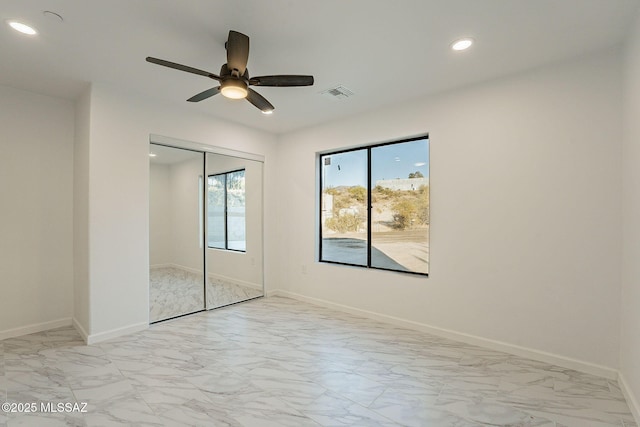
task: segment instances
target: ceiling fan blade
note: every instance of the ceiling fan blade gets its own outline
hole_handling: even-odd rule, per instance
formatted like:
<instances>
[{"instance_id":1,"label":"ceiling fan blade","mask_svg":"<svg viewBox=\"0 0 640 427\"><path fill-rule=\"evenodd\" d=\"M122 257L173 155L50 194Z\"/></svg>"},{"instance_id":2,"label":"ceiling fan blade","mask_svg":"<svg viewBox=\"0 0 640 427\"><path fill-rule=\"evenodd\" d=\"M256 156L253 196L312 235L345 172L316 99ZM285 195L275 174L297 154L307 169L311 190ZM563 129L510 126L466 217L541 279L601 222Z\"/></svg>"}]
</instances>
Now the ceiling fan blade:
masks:
<instances>
[{"instance_id":1,"label":"ceiling fan blade","mask_svg":"<svg viewBox=\"0 0 640 427\"><path fill-rule=\"evenodd\" d=\"M249 50L249 37L241 33L231 30L229 33L228 40L226 44L227 56L227 66L232 72L234 69L238 69L239 76L242 76L245 72L248 60Z\"/></svg>"},{"instance_id":2,"label":"ceiling fan blade","mask_svg":"<svg viewBox=\"0 0 640 427\"><path fill-rule=\"evenodd\" d=\"M219 86L212 88L195 95L187 100L187 101L192 102L198 102L218 94L219 92L220 94L220 86Z\"/></svg>"},{"instance_id":3,"label":"ceiling fan blade","mask_svg":"<svg viewBox=\"0 0 640 427\"><path fill-rule=\"evenodd\" d=\"M271 76L259 76L250 78L249 83L250 85L261 86L284 87L309 86L314 85L314 80L313 76L299 75L275 75Z\"/></svg>"},{"instance_id":4,"label":"ceiling fan blade","mask_svg":"<svg viewBox=\"0 0 640 427\"><path fill-rule=\"evenodd\" d=\"M250 88L248 88L248 93L246 99L252 104L263 112L274 111L275 107L261 95L257 92Z\"/></svg>"},{"instance_id":5,"label":"ceiling fan blade","mask_svg":"<svg viewBox=\"0 0 640 427\"><path fill-rule=\"evenodd\" d=\"M183 71L204 76L211 78L215 80L220 80L219 76L209 72L180 64L156 58L152 57L147 57L145 61L152 63Z\"/></svg>"}]
</instances>

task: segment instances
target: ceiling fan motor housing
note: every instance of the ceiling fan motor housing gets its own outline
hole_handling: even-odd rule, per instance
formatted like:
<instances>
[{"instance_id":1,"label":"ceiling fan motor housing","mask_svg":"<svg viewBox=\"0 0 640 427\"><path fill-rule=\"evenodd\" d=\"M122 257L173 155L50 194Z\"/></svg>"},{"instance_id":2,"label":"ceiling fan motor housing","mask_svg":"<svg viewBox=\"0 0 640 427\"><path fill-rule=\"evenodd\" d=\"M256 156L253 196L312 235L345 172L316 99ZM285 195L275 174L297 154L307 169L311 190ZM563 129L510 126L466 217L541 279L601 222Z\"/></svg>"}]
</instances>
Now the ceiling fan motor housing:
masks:
<instances>
[{"instance_id":1,"label":"ceiling fan motor housing","mask_svg":"<svg viewBox=\"0 0 640 427\"><path fill-rule=\"evenodd\" d=\"M230 79L228 78L242 80L247 82L247 86L249 83L249 73L247 68L243 75L239 75L238 70L236 69L230 70L227 63L222 65L220 72L220 76L221 80Z\"/></svg>"}]
</instances>

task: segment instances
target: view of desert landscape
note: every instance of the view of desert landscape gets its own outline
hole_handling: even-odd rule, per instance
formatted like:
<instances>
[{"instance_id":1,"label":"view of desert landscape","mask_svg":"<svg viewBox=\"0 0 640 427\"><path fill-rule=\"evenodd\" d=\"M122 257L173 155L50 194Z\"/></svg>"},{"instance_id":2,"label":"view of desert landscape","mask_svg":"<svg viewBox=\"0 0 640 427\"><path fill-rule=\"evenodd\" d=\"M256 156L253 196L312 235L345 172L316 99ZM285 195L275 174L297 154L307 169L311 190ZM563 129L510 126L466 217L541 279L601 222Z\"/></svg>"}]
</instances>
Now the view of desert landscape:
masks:
<instances>
[{"instance_id":1,"label":"view of desert landscape","mask_svg":"<svg viewBox=\"0 0 640 427\"><path fill-rule=\"evenodd\" d=\"M330 262L428 275L429 269L429 143L427 136L413 139L376 145L327 154L320 156L321 174L321 236L320 261Z\"/></svg>"},{"instance_id":2,"label":"view of desert landscape","mask_svg":"<svg viewBox=\"0 0 640 427\"><path fill-rule=\"evenodd\" d=\"M429 186L423 184L412 190L394 190L378 185L371 191L371 223L372 267L389 268L412 272L428 273L429 245L428 241L429 231ZM323 248L333 251L330 257L333 261L362 265L366 264L367 217L366 200L366 189L362 186L327 188L323 193L324 205L329 207L323 222ZM417 184L423 181L424 177L418 176L404 181L415 180Z\"/></svg>"}]
</instances>

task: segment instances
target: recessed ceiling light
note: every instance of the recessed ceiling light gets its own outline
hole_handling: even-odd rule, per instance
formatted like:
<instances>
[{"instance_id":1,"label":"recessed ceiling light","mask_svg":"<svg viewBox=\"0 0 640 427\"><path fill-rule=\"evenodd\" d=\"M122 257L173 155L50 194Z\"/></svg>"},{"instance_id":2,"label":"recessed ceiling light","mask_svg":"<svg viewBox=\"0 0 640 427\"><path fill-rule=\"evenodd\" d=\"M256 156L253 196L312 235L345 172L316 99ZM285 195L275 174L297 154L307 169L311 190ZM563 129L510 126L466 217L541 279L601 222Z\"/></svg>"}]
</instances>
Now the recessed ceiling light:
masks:
<instances>
[{"instance_id":1,"label":"recessed ceiling light","mask_svg":"<svg viewBox=\"0 0 640 427\"><path fill-rule=\"evenodd\" d=\"M469 38L464 38L455 41L451 44L451 48L456 51L460 51L468 49L473 43L473 39Z\"/></svg>"},{"instance_id":2,"label":"recessed ceiling light","mask_svg":"<svg viewBox=\"0 0 640 427\"><path fill-rule=\"evenodd\" d=\"M38 34L36 30L32 27L20 22L16 21L8 21L8 25L12 27L15 30L27 35L34 35Z\"/></svg>"},{"instance_id":3,"label":"recessed ceiling light","mask_svg":"<svg viewBox=\"0 0 640 427\"><path fill-rule=\"evenodd\" d=\"M158 156L154 153L149 153L149 157L155 157Z\"/></svg>"},{"instance_id":4,"label":"recessed ceiling light","mask_svg":"<svg viewBox=\"0 0 640 427\"><path fill-rule=\"evenodd\" d=\"M273 110L262 110L262 113L266 115L270 115L273 114Z\"/></svg>"}]
</instances>

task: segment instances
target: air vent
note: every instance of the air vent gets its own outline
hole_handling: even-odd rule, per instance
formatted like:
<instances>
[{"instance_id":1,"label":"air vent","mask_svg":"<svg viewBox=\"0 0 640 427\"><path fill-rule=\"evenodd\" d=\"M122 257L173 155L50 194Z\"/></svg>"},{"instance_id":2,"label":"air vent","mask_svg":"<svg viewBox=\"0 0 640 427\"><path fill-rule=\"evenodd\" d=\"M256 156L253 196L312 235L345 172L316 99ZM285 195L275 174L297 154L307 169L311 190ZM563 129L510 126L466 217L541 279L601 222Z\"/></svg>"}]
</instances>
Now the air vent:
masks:
<instances>
[{"instance_id":1,"label":"air vent","mask_svg":"<svg viewBox=\"0 0 640 427\"><path fill-rule=\"evenodd\" d=\"M320 94L329 97L336 99L345 99L350 97L354 95L352 91L343 86L339 85L337 86L320 92Z\"/></svg>"}]
</instances>

